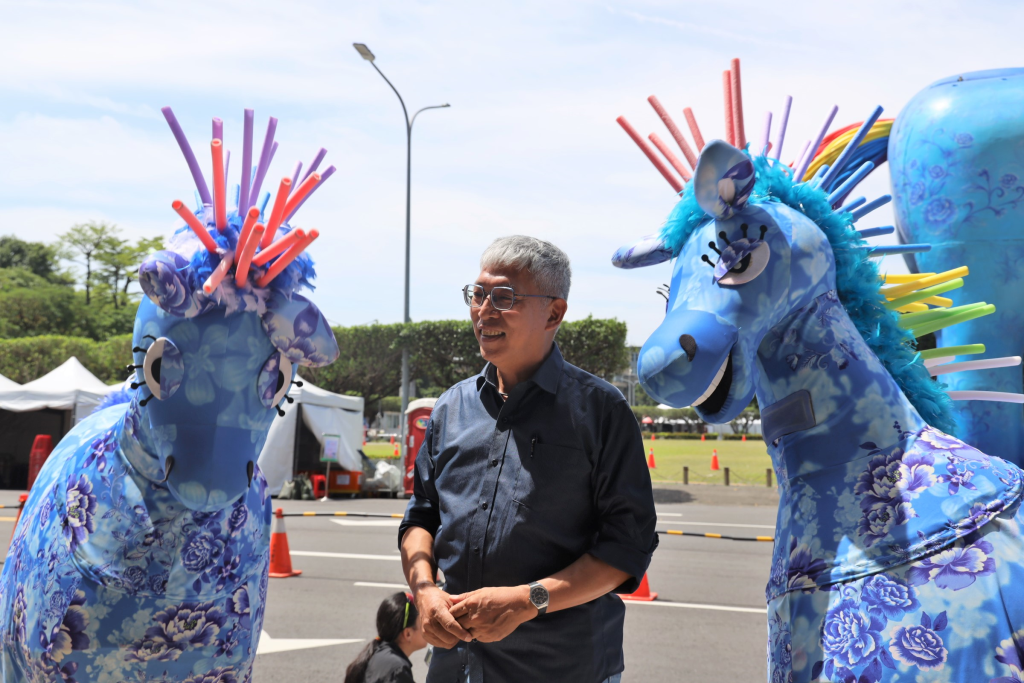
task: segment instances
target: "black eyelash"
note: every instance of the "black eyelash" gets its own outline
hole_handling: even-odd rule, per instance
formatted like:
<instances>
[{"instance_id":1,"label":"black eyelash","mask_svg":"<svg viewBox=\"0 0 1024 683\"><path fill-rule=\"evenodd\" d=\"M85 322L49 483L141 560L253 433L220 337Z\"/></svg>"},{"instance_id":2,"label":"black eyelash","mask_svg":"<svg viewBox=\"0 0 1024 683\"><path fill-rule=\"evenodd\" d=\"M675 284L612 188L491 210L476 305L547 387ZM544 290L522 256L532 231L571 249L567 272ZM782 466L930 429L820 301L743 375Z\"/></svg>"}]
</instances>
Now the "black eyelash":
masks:
<instances>
[{"instance_id":1,"label":"black eyelash","mask_svg":"<svg viewBox=\"0 0 1024 683\"><path fill-rule=\"evenodd\" d=\"M139 405L143 407L153 398L153 394L149 394L151 395L147 397L139 402Z\"/></svg>"},{"instance_id":2,"label":"black eyelash","mask_svg":"<svg viewBox=\"0 0 1024 683\"><path fill-rule=\"evenodd\" d=\"M708 244L711 249L717 254L721 257L721 252L717 247L716 243L714 241L710 241Z\"/></svg>"},{"instance_id":3,"label":"black eyelash","mask_svg":"<svg viewBox=\"0 0 1024 683\"><path fill-rule=\"evenodd\" d=\"M279 416L283 417L285 415L285 411L280 407L276 407L276 408Z\"/></svg>"},{"instance_id":4,"label":"black eyelash","mask_svg":"<svg viewBox=\"0 0 1024 683\"><path fill-rule=\"evenodd\" d=\"M711 260L705 253L703 256L702 254L701 260L706 263L714 269L715 265Z\"/></svg>"}]
</instances>

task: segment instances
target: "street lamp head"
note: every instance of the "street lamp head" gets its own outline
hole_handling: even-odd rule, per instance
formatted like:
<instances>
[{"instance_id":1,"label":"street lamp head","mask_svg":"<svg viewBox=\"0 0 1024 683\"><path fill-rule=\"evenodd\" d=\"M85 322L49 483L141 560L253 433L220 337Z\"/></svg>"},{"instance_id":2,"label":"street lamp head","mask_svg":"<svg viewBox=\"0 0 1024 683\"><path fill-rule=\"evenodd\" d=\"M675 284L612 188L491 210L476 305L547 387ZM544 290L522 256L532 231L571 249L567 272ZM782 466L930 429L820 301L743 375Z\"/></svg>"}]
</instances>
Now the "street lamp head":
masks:
<instances>
[{"instance_id":1,"label":"street lamp head","mask_svg":"<svg viewBox=\"0 0 1024 683\"><path fill-rule=\"evenodd\" d=\"M357 51L364 59L368 61L373 62L375 58L373 54L370 50L365 44L359 43L353 43L354 47Z\"/></svg>"}]
</instances>

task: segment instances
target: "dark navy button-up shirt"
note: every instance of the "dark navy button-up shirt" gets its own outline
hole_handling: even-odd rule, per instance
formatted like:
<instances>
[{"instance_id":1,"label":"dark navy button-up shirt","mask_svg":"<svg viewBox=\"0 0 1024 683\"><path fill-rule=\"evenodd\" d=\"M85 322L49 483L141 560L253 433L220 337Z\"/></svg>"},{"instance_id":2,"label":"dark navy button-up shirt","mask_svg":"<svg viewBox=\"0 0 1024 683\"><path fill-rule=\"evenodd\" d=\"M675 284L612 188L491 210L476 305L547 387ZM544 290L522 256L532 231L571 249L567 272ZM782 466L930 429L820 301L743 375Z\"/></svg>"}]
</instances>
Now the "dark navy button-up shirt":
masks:
<instances>
[{"instance_id":1,"label":"dark navy button-up shirt","mask_svg":"<svg viewBox=\"0 0 1024 683\"><path fill-rule=\"evenodd\" d=\"M569 364L555 347L532 378L516 386L504 402L497 391L496 369L488 363L481 374L453 386L436 403L415 465L414 493L399 531L399 541L410 526L422 527L434 536L434 557L446 580L445 591L456 595L484 587L524 585L559 572L587 553L632 576L617 592L633 592L644 575L657 544L653 495L638 423L620 392L609 384ZM597 683L623 670L622 641L624 606L618 597L608 594L583 605L539 616L496 643L461 643L451 650L435 649L427 683L462 683L468 671L471 683Z\"/></svg>"}]
</instances>

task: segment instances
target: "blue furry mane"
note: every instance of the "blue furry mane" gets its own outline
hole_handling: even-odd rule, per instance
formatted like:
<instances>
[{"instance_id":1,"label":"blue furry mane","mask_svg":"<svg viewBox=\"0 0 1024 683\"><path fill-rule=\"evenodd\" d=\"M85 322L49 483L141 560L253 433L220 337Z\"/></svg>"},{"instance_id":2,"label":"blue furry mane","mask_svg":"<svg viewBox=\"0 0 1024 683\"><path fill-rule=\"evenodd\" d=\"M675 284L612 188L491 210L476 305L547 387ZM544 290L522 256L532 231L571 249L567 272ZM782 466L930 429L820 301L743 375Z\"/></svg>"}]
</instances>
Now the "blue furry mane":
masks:
<instances>
[{"instance_id":1,"label":"blue furry mane","mask_svg":"<svg viewBox=\"0 0 1024 683\"><path fill-rule=\"evenodd\" d=\"M852 227L852 216L847 212L834 212L827 200L826 192L807 183L794 184L789 167L762 156L753 157L756 180L750 203L776 201L804 214L823 231L834 253L838 296L859 333L924 420L929 424L949 434L956 434L956 424L952 414L952 402L942 389L944 385L932 379L916 352L916 341L910 331L898 328L898 314L885 308L877 264L866 258L865 241ZM659 235L676 258L695 230L711 218L698 204L694 196L693 183L689 182Z\"/></svg>"}]
</instances>

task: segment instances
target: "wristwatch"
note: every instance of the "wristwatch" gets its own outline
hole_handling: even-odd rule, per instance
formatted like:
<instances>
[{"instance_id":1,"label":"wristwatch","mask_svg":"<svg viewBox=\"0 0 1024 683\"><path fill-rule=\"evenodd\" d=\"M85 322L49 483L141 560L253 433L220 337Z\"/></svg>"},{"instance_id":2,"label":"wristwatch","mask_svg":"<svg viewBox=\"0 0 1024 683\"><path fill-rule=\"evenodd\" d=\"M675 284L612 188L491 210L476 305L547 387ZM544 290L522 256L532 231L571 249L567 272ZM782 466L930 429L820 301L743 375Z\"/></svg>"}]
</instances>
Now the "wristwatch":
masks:
<instances>
[{"instance_id":1,"label":"wristwatch","mask_svg":"<svg viewBox=\"0 0 1024 683\"><path fill-rule=\"evenodd\" d=\"M540 582L534 582L529 584L530 593L529 594L529 599L531 603L538 611L538 616L545 614L549 604L549 592Z\"/></svg>"}]
</instances>

